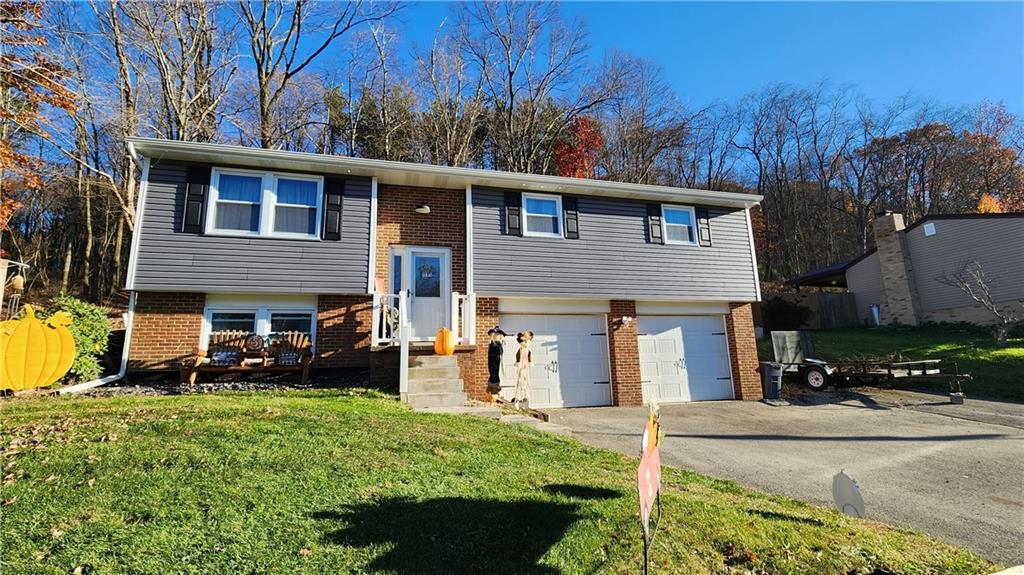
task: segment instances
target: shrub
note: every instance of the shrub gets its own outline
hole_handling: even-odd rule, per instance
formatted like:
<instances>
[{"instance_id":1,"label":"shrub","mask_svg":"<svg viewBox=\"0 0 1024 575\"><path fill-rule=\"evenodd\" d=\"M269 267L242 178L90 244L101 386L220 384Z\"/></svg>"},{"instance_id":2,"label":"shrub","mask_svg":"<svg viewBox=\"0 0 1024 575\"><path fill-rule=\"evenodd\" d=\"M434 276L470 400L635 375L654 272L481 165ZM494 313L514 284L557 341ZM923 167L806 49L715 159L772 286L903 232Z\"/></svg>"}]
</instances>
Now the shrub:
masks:
<instances>
[{"instance_id":1,"label":"shrub","mask_svg":"<svg viewBox=\"0 0 1024 575\"><path fill-rule=\"evenodd\" d=\"M765 331L790 330L795 330L805 325L813 313L811 309L788 301L779 297L773 297L762 303L761 310Z\"/></svg>"},{"instance_id":2,"label":"shrub","mask_svg":"<svg viewBox=\"0 0 1024 575\"><path fill-rule=\"evenodd\" d=\"M74 338L76 349L75 358L69 373L72 378L78 381L88 381L97 378L102 370L99 359L105 353L110 333L110 327L104 308L68 295L59 295L51 300L51 304L47 311L48 316L61 311L67 312L73 318L69 328Z\"/></svg>"}]
</instances>

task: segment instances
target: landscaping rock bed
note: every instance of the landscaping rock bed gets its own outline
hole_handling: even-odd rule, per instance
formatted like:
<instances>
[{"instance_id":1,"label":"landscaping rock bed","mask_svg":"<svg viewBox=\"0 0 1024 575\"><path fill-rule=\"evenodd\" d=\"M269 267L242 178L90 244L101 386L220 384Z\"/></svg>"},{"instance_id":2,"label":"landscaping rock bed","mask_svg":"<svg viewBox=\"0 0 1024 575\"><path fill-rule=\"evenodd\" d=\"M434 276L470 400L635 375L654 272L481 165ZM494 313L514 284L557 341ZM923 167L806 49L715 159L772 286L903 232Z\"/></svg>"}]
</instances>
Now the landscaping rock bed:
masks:
<instances>
[{"instance_id":1,"label":"landscaping rock bed","mask_svg":"<svg viewBox=\"0 0 1024 575\"><path fill-rule=\"evenodd\" d=\"M129 377L124 380L89 390L81 395L96 397L198 394L228 391L277 391L361 387L369 387L368 373L364 371L314 373L306 384L302 385L300 376L292 374L275 374L236 376L224 376L211 380L198 382L192 386L182 383L175 377L168 375L156 375L145 377Z\"/></svg>"}]
</instances>

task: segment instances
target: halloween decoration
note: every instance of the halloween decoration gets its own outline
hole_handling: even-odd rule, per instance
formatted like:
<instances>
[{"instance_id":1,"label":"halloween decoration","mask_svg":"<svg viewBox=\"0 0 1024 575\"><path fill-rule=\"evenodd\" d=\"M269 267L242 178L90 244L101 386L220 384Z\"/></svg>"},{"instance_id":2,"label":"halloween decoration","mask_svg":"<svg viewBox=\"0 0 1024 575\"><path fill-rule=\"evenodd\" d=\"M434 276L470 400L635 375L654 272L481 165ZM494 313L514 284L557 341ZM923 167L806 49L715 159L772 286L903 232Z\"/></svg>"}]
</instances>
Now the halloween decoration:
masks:
<instances>
[{"instance_id":1,"label":"halloween decoration","mask_svg":"<svg viewBox=\"0 0 1024 575\"><path fill-rule=\"evenodd\" d=\"M72 365L75 355L75 345L73 337L67 326L71 325L71 316L66 313L58 313L43 322L39 320L31 306L25 305L23 319L5 321L0 326L0 356L2 360L0 367L0 388L18 391L51 385L65 375Z\"/></svg>"},{"instance_id":2,"label":"halloween decoration","mask_svg":"<svg viewBox=\"0 0 1024 575\"><path fill-rule=\"evenodd\" d=\"M490 339L488 347L488 367L489 377L487 387L487 392L492 395L496 396L500 393L501 387L501 381L500 374L503 349L504 339L508 334L501 330L499 326L495 326L487 332Z\"/></svg>"},{"instance_id":3,"label":"halloween decoration","mask_svg":"<svg viewBox=\"0 0 1024 575\"><path fill-rule=\"evenodd\" d=\"M530 345L534 336L533 331L525 331L517 334L517 341L521 347L516 353L516 363L517 379L514 396L513 400L517 409L520 408L520 404L523 403L528 407L529 384L529 373L532 366L532 353L530 349Z\"/></svg>"},{"instance_id":4,"label":"halloween decoration","mask_svg":"<svg viewBox=\"0 0 1024 575\"><path fill-rule=\"evenodd\" d=\"M453 355L455 348L455 342L453 332L447 328L441 328L436 335L434 347L435 354L445 356L449 356Z\"/></svg>"}]
</instances>

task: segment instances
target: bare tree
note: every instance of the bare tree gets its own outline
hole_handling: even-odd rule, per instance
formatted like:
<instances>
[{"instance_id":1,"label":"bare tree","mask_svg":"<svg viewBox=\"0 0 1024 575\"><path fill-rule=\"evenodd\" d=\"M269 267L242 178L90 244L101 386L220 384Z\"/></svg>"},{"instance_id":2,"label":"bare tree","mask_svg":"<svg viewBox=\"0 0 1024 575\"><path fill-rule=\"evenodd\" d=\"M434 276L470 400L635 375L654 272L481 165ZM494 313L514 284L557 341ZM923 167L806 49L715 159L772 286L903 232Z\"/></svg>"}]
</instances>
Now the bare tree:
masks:
<instances>
[{"instance_id":1,"label":"bare tree","mask_svg":"<svg viewBox=\"0 0 1024 575\"><path fill-rule=\"evenodd\" d=\"M274 119L274 110L292 81L309 66L337 40L354 28L363 24L382 20L396 11L398 5L388 2L370 3L354 0L326 3L322 9L317 3L310 0L267 0L256 2L252 0L239 0L238 11L244 25L248 44L255 68L256 79L259 144L266 149L279 145L282 134Z\"/></svg>"},{"instance_id":2,"label":"bare tree","mask_svg":"<svg viewBox=\"0 0 1024 575\"><path fill-rule=\"evenodd\" d=\"M1021 324L1023 320L1021 313L1024 309L1024 300L1009 303L1001 305L994 301L992 294L992 283L985 273L981 264L975 260L960 263L954 271L948 271L936 279L941 283L958 289L984 308L995 318L996 322L993 328L993 334L997 347L1005 347L1009 333L1015 326Z\"/></svg>"}]
</instances>

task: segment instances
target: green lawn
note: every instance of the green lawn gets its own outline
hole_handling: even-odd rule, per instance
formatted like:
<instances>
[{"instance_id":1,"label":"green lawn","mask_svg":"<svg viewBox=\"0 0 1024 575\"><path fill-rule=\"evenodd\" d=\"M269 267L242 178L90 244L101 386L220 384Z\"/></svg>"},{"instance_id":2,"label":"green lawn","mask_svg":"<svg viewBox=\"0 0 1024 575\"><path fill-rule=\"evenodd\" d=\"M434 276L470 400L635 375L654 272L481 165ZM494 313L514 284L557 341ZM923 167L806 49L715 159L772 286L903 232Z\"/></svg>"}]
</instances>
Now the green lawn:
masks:
<instances>
[{"instance_id":1,"label":"green lawn","mask_svg":"<svg viewBox=\"0 0 1024 575\"><path fill-rule=\"evenodd\" d=\"M636 573L641 550L634 487L636 461L565 438L476 418L413 414L391 398L362 390L90 399L15 400L2 403L4 472L0 572L5 573L190 573L566 573ZM858 520L785 498L762 494L687 472L666 468L663 524L652 553L657 573L849 574L853 573L950 574L991 572L995 567L980 558L909 531Z\"/></svg>"},{"instance_id":2,"label":"green lawn","mask_svg":"<svg viewBox=\"0 0 1024 575\"><path fill-rule=\"evenodd\" d=\"M907 359L943 359L942 369L951 371L955 361L962 372L972 374L974 380L965 384L964 389L968 397L988 398L1024 402L1024 337L1011 338L1006 348L996 348L989 331L982 328L954 326L930 326L914 328L858 328L812 331L816 354L825 360L902 358ZM949 386L940 382L899 382L903 386L946 393ZM762 360L772 360L771 341L767 336L758 342L759 354Z\"/></svg>"}]
</instances>

